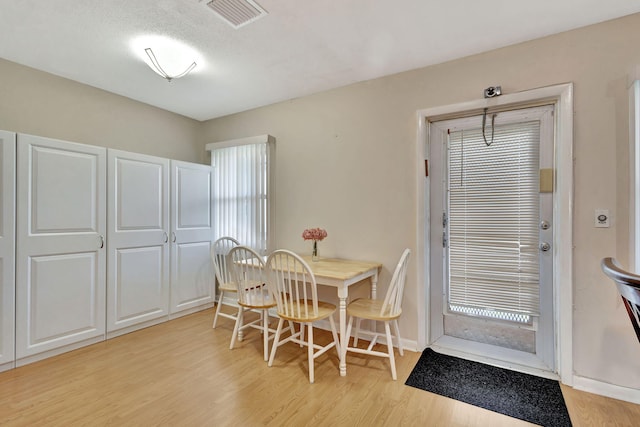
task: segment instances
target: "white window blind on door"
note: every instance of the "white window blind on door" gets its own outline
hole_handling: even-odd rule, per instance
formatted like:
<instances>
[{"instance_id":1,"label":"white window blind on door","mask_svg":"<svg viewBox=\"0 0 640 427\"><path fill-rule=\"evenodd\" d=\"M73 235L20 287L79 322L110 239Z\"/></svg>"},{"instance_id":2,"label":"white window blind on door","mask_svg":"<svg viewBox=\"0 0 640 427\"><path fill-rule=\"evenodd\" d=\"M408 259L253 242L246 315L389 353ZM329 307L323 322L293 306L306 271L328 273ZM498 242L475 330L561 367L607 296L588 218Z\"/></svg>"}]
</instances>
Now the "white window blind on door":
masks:
<instances>
[{"instance_id":1,"label":"white window blind on door","mask_svg":"<svg viewBox=\"0 0 640 427\"><path fill-rule=\"evenodd\" d=\"M265 142L213 148L211 152L214 174L213 197L214 223L214 235L216 239L225 236L229 236L265 255L268 247L269 201L270 186L269 181L269 143Z\"/></svg>"},{"instance_id":2,"label":"white window blind on door","mask_svg":"<svg viewBox=\"0 0 640 427\"><path fill-rule=\"evenodd\" d=\"M490 146L485 143L481 128L451 131L449 135L448 194L449 308L458 311L506 319L511 319L508 314L523 315L538 315L539 311L539 158L540 121L533 121L496 125L493 130L489 119L484 133ZM507 314L495 316L488 313L495 311Z\"/></svg>"}]
</instances>

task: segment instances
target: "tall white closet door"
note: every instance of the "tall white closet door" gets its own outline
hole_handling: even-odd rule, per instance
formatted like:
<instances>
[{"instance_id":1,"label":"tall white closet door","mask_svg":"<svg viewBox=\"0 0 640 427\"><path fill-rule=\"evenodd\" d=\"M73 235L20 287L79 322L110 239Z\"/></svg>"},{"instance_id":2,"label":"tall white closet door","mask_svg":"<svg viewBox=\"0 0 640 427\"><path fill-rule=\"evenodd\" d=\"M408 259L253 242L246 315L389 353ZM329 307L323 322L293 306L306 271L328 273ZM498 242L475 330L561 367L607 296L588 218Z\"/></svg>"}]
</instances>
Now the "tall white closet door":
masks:
<instances>
[{"instance_id":1,"label":"tall white closet door","mask_svg":"<svg viewBox=\"0 0 640 427\"><path fill-rule=\"evenodd\" d=\"M214 301L213 272L210 257L210 250L213 236L211 200L212 178L212 170L210 166L171 160L172 181L172 194L171 273L171 314L209 303Z\"/></svg>"},{"instance_id":2,"label":"tall white closet door","mask_svg":"<svg viewBox=\"0 0 640 427\"><path fill-rule=\"evenodd\" d=\"M106 252L105 247L106 217L106 149L33 136L19 134L17 142L17 206L16 319L16 355L17 359L83 341L90 338L105 337Z\"/></svg>"},{"instance_id":3,"label":"tall white closet door","mask_svg":"<svg viewBox=\"0 0 640 427\"><path fill-rule=\"evenodd\" d=\"M128 327L168 315L169 311L169 220L169 159L108 149L109 176L108 193L108 228L107 321L107 331L113 331Z\"/></svg>"},{"instance_id":4,"label":"tall white closet door","mask_svg":"<svg viewBox=\"0 0 640 427\"><path fill-rule=\"evenodd\" d=\"M15 359L14 339L15 323L14 325L15 258L15 143L16 137L14 133L0 131L0 372L4 368L11 368Z\"/></svg>"}]
</instances>

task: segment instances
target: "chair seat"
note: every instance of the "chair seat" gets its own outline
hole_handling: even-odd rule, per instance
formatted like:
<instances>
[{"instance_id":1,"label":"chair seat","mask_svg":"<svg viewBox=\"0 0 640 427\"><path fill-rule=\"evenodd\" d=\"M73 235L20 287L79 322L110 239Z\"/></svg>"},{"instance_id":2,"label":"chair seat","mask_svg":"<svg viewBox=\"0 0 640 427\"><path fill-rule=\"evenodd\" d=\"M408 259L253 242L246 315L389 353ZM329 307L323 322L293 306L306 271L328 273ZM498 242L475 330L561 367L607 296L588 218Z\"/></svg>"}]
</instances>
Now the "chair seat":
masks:
<instances>
[{"instance_id":1,"label":"chair seat","mask_svg":"<svg viewBox=\"0 0 640 427\"><path fill-rule=\"evenodd\" d=\"M312 322L324 319L332 315L336 311L337 307L333 304L321 301L318 301L318 315L310 317L301 317L293 315L288 315L284 313L278 312L278 316L284 319L300 323L300 322L305 323ZM304 305L307 309L306 312L311 313L313 312L313 306L312 302L307 300L308 301L301 301L300 310L303 314L305 312Z\"/></svg>"},{"instance_id":2,"label":"chair seat","mask_svg":"<svg viewBox=\"0 0 640 427\"><path fill-rule=\"evenodd\" d=\"M266 309L274 307L278 304L276 302L272 297L266 289L261 294L256 294L254 293L245 295L245 301L238 301L239 305L247 308L262 309Z\"/></svg>"},{"instance_id":3,"label":"chair seat","mask_svg":"<svg viewBox=\"0 0 640 427\"><path fill-rule=\"evenodd\" d=\"M402 312L401 308L395 315L387 314L389 315L380 315L383 303L384 301L362 298L352 301L347 307L347 315L372 320L386 321L399 318Z\"/></svg>"},{"instance_id":4,"label":"chair seat","mask_svg":"<svg viewBox=\"0 0 640 427\"><path fill-rule=\"evenodd\" d=\"M220 283L219 286L219 290L225 292L235 292L237 291L235 282L228 282L224 283Z\"/></svg>"}]
</instances>

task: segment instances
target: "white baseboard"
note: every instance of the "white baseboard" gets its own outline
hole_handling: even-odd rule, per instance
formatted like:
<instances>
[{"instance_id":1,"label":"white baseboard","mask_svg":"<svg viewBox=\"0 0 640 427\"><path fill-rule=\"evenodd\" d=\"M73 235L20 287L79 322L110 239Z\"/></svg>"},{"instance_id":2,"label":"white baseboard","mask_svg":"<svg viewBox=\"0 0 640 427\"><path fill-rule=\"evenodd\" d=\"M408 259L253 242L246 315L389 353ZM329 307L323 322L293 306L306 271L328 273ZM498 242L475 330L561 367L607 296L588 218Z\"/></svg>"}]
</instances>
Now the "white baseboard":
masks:
<instances>
[{"instance_id":1,"label":"white baseboard","mask_svg":"<svg viewBox=\"0 0 640 427\"><path fill-rule=\"evenodd\" d=\"M580 376L574 375L573 380L573 388L583 391L608 397L637 404L640 404L640 390L612 384Z\"/></svg>"},{"instance_id":2,"label":"white baseboard","mask_svg":"<svg viewBox=\"0 0 640 427\"><path fill-rule=\"evenodd\" d=\"M33 355L24 357L16 360L15 367L19 367L55 356L97 343L105 341L105 335L101 335L96 337L87 339L80 342L74 343Z\"/></svg>"},{"instance_id":3,"label":"white baseboard","mask_svg":"<svg viewBox=\"0 0 640 427\"><path fill-rule=\"evenodd\" d=\"M168 314L160 317L143 322L118 329L112 330L107 331L106 336L107 340L121 336L129 333L159 324L169 320Z\"/></svg>"},{"instance_id":4,"label":"white baseboard","mask_svg":"<svg viewBox=\"0 0 640 427\"><path fill-rule=\"evenodd\" d=\"M201 311L208 309L214 306L214 302L210 302L205 304L194 307L188 308L175 313L171 313L169 316L169 320L172 320Z\"/></svg>"},{"instance_id":5,"label":"white baseboard","mask_svg":"<svg viewBox=\"0 0 640 427\"><path fill-rule=\"evenodd\" d=\"M15 367L15 361L11 361L0 365L0 372L2 372L16 368Z\"/></svg>"},{"instance_id":6,"label":"white baseboard","mask_svg":"<svg viewBox=\"0 0 640 427\"><path fill-rule=\"evenodd\" d=\"M415 352L422 352L418 348L417 341L401 338L402 342L403 350ZM323 320L314 323L314 326L324 330L330 331L330 324L328 320ZM378 332L379 336L376 342L383 345L386 345L386 338L384 333ZM369 330L361 329L363 334L367 333L371 334L372 332ZM360 339L368 339L364 334ZM336 320L336 328L339 328L338 322ZM353 330L351 335L353 337Z\"/></svg>"}]
</instances>

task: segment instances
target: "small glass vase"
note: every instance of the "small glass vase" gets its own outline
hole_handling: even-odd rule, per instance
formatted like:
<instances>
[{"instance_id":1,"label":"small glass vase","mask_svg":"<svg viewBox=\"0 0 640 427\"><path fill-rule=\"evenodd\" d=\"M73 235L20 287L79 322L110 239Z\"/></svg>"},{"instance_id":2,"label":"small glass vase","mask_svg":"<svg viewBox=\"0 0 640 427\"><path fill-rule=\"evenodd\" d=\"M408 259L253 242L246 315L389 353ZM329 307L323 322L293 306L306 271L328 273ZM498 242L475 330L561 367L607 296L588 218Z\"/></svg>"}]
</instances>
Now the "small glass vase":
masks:
<instances>
[{"instance_id":1,"label":"small glass vase","mask_svg":"<svg viewBox=\"0 0 640 427\"><path fill-rule=\"evenodd\" d=\"M316 262L319 260L318 249L317 240L314 240L313 242L312 255L312 261Z\"/></svg>"}]
</instances>

